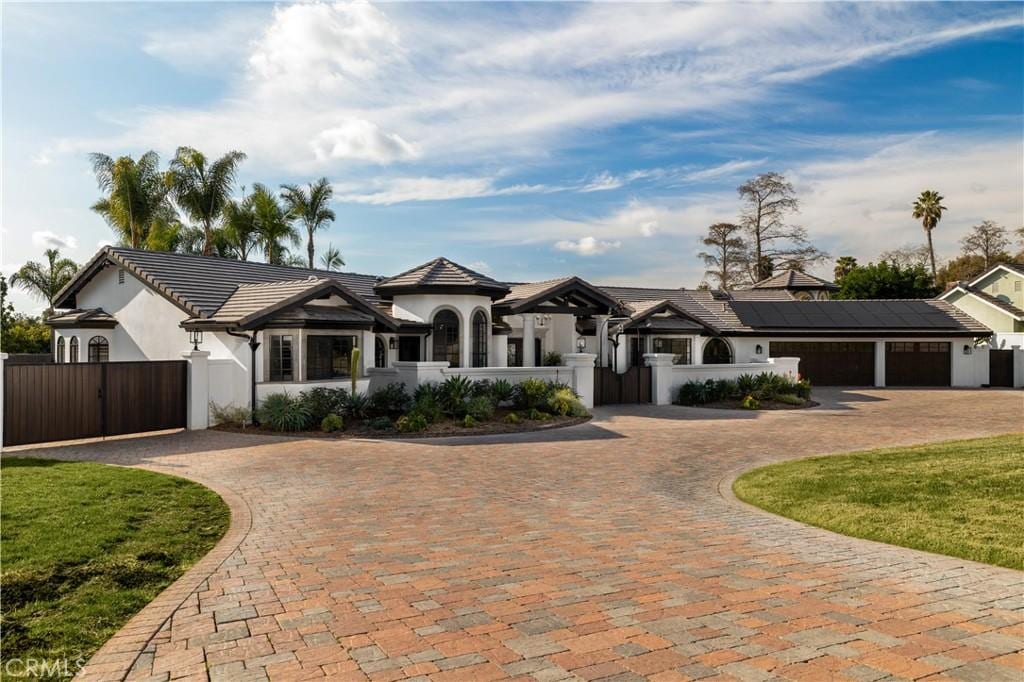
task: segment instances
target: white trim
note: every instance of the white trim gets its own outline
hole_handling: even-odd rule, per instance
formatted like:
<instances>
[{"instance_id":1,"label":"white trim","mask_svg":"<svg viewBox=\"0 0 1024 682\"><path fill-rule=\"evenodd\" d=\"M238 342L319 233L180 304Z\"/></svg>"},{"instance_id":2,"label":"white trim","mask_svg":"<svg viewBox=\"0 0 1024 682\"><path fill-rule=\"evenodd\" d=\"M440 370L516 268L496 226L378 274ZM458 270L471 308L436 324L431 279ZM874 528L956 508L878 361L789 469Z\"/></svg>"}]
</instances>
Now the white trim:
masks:
<instances>
[{"instance_id":1,"label":"white trim","mask_svg":"<svg viewBox=\"0 0 1024 682\"><path fill-rule=\"evenodd\" d=\"M941 295L939 300L945 300L945 296L960 290L966 295L972 296L974 299L987 305L1016 321L1024 321L1024 317L1018 316L1005 309L966 289L958 285ZM949 303L959 308L954 301Z\"/></svg>"},{"instance_id":2,"label":"white trim","mask_svg":"<svg viewBox=\"0 0 1024 682\"><path fill-rule=\"evenodd\" d=\"M997 270L1002 269L1014 275L1023 276L1020 272L1016 271L1004 264L1000 263L991 267L987 270L975 278L967 283L973 287L975 283L987 277Z\"/></svg>"}]
</instances>

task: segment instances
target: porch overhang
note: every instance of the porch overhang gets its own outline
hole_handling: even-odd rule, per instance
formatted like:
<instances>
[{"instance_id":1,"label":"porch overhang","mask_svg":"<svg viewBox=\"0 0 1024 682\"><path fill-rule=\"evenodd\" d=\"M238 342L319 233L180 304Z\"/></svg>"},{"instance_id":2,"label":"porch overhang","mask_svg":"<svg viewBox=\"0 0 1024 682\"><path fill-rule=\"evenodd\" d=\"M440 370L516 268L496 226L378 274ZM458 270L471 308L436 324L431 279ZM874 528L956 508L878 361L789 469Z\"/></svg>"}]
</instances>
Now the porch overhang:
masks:
<instances>
[{"instance_id":1,"label":"porch overhang","mask_svg":"<svg viewBox=\"0 0 1024 682\"><path fill-rule=\"evenodd\" d=\"M622 310L621 302L589 283L577 277L573 277L561 280L556 280L545 286L545 283L520 285L514 285L509 295L492 305L492 313L497 316L516 314L570 314L576 317L587 317L597 315L614 315Z\"/></svg>"}]
</instances>

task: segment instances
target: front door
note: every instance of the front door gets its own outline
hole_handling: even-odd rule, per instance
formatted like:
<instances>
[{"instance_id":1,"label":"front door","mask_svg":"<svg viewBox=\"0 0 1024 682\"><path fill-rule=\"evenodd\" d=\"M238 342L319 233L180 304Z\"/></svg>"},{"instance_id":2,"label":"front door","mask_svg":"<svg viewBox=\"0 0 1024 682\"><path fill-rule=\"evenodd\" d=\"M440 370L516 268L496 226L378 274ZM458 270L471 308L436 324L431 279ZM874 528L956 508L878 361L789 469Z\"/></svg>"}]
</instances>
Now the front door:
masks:
<instances>
[{"instance_id":1,"label":"front door","mask_svg":"<svg viewBox=\"0 0 1024 682\"><path fill-rule=\"evenodd\" d=\"M507 359L507 365L510 367L521 367L523 362L523 338L510 338L508 342Z\"/></svg>"},{"instance_id":2,"label":"front door","mask_svg":"<svg viewBox=\"0 0 1024 682\"><path fill-rule=\"evenodd\" d=\"M421 357L420 350L420 338L416 336L399 336L399 360L404 362L409 361L411 362L420 361Z\"/></svg>"}]
</instances>

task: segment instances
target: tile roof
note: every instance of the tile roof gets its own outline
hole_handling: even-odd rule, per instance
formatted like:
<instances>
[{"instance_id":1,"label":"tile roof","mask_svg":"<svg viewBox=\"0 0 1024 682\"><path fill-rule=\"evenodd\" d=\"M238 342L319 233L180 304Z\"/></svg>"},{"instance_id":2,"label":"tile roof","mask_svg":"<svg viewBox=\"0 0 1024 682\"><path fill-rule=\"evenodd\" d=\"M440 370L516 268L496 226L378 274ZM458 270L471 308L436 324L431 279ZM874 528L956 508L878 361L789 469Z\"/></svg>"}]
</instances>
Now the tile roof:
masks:
<instances>
[{"instance_id":1,"label":"tile roof","mask_svg":"<svg viewBox=\"0 0 1024 682\"><path fill-rule=\"evenodd\" d=\"M563 277L535 282L521 283L508 283L509 291L502 299L495 301L495 305L514 305L550 290L553 290L570 281L573 277Z\"/></svg>"},{"instance_id":2,"label":"tile roof","mask_svg":"<svg viewBox=\"0 0 1024 682\"><path fill-rule=\"evenodd\" d=\"M832 282L795 270L790 269L781 272L751 285L753 289L823 289L838 290L839 286Z\"/></svg>"},{"instance_id":3,"label":"tile roof","mask_svg":"<svg viewBox=\"0 0 1024 682\"><path fill-rule=\"evenodd\" d=\"M87 327L91 325L109 327L116 326L118 323L115 317L106 312L100 308L92 309L77 309L64 312L51 316L45 320L46 324L53 326L85 326Z\"/></svg>"},{"instance_id":4,"label":"tile roof","mask_svg":"<svg viewBox=\"0 0 1024 682\"><path fill-rule=\"evenodd\" d=\"M235 291L211 317L211 321L234 323L243 321L247 318L272 306L277 305L310 291L331 281L325 278L310 277L305 279L274 282L246 283L238 285Z\"/></svg>"},{"instance_id":5,"label":"tile roof","mask_svg":"<svg viewBox=\"0 0 1024 682\"><path fill-rule=\"evenodd\" d=\"M334 306L312 305L305 305L285 310L275 315L268 320L267 324L284 325L319 323L366 324L371 324L375 321L371 315L348 308L342 308Z\"/></svg>"},{"instance_id":6,"label":"tile roof","mask_svg":"<svg viewBox=\"0 0 1024 682\"><path fill-rule=\"evenodd\" d=\"M389 278L384 279L375 284L375 291L380 295L386 296L399 292L413 289L418 290L433 288L448 290L465 289L494 295L498 297L505 295L510 290L508 286L480 273L445 258L436 258L428 262Z\"/></svg>"},{"instance_id":7,"label":"tile roof","mask_svg":"<svg viewBox=\"0 0 1024 682\"><path fill-rule=\"evenodd\" d=\"M960 284L959 287L989 303L1020 319L1024 320L1024 310L1007 301L992 295L978 288L965 284Z\"/></svg>"}]
</instances>

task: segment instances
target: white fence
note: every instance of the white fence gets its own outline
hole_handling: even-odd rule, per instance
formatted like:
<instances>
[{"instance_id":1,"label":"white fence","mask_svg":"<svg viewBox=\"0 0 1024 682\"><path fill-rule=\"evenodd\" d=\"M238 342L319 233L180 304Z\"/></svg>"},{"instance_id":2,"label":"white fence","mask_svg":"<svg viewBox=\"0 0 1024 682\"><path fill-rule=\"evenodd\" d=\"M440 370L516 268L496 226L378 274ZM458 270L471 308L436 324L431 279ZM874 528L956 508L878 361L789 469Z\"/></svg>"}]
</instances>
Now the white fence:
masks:
<instances>
[{"instance_id":1,"label":"white fence","mask_svg":"<svg viewBox=\"0 0 1024 682\"><path fill-rule=\"evenodd\" d=\"M795 380L798 372L799 358L786 357L778 358L770 358L767 362L712 365L672 365L672 354L644 354L645 361L652 369L652 403L660 405L671 404L683 384L690 381L700 381L724 379L735 379L744 374L753 374L770 373L788 376Z\"/></svg>"}]
</instances>

